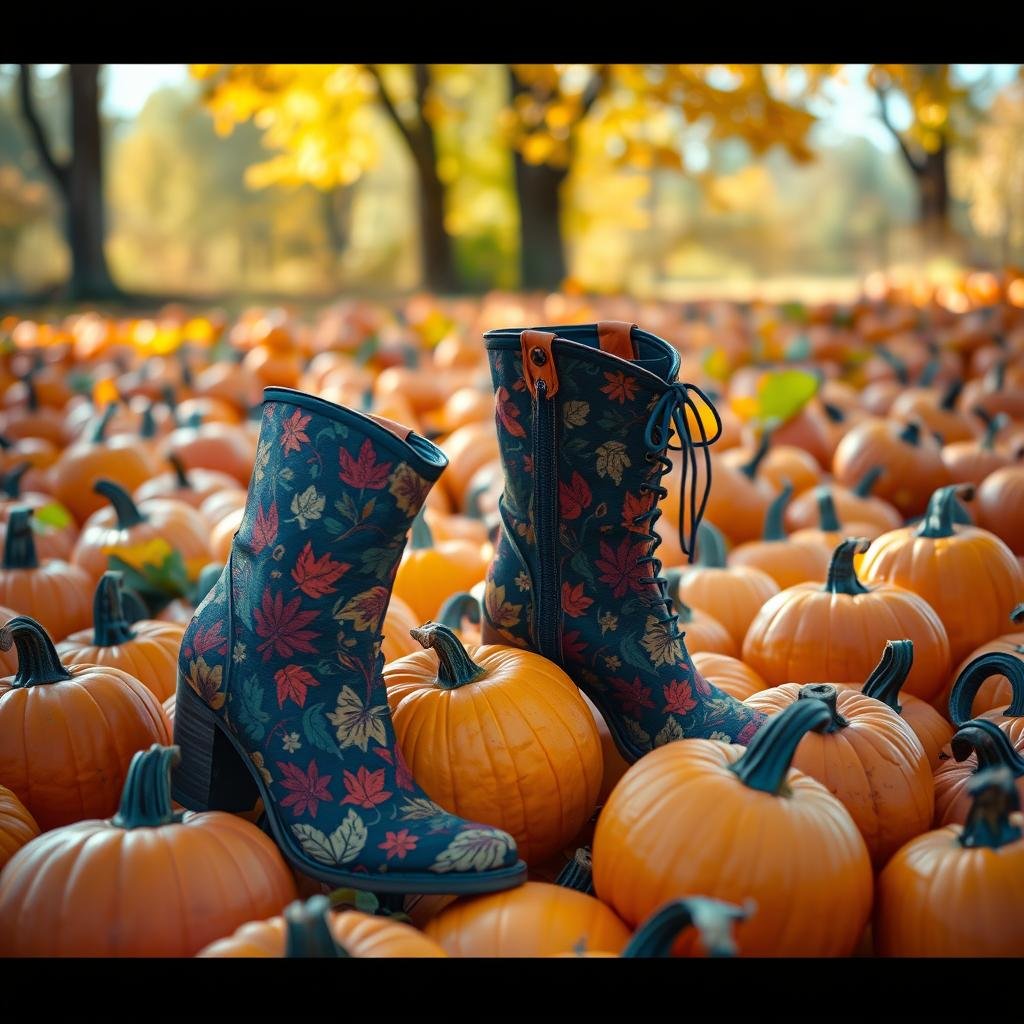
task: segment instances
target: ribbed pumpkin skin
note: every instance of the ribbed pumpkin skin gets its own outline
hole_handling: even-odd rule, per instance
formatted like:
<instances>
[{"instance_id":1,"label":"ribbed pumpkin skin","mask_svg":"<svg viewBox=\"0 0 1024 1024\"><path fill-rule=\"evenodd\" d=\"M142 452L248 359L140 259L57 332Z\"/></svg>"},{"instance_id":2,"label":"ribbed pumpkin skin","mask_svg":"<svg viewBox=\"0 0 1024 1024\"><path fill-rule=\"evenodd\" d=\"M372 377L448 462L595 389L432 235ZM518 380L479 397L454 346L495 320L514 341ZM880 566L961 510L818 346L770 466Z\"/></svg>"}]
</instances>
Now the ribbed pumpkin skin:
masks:
<instances>
[{"instance_id":1,"label":"ribbed pumpkin skin","mask_svg":"<svg viewBox=\"0 0 1024 1024\"><path fill-rule=\"evenodd\" d=\"M739 655L738 646L726 628L707 612L691 607L686 618L680 615L679 626L685 633L685 643L689 653L710 652L730 656Z\"/></svg>"},{"instance_id":2,"label":"ribbed pumpkin skin","mask_svg":"<svg viewBox=\"0 0 1024 1024\"><path fill-rule=\"evenodd\" d=\"M0 785L0 870L21 847L40 834L39 826L28 811L14 793L4 786Z\"/></svg>"},{"instance_id":3,"label":"ribbed pumpkin skin","mask_svg":"<svg viewBox=\"0 0 1024 1024\"><path fill-rule=\"evenodd\" d=\"M40 623L54 640L60 640L72 633L85 628L92 620L92 592L95 582L79 567L57 560L46 560L38 568L24 569L0 569L0 602L4 607L17 609L19 614L29 615Z\"/></svg>"},{"instance_id":4,"label":"ribbed pumpkin skin","mask_svg":"<svg viewBox=\"0 0 1024 1024\"><path fill-rule=\"evenodd\" d=\"M353 910L330 914L330 927L335 939L352 958L382 958L389 957L438 958L447 956L443 949L421 932L407 924ZM273 957L284 957L286 946L285 920L281 915L267 920L245 923L231 935L217 941L198 952L198 957Z\"/></svg>"},{"instance_id":5,"label":"ribbed pumpkin skin","mask_svg":"<svg viewBox=\"0 0 1024 1024\"><path fill-rule=\"evenodd\" d=\"M758 569L773 579L778 587L782 589L809 582L822 582L826 579L829 563L829 551L817 542L773 541L758 540L739 545L731 551L728 557L729 566L737 568L742 567Z\"/></svg>"},{"instance_id":6,"label":"ribbed pumpkin skin","mask_svg":"<svg viewBox=\"0 0 1024 1024\"><path fill-rule=\"evenodd\" d=\"M605 904L592 896L551 884L531 881L515 889L458 900L428 922L423 931L453 957L542 957L572 952L582 944L583 948L620 953L629 940L630 930Z\"/></svg>"},{"instance_id":7,"label":"ribbed pumpkin skin","mask_svg":"<svg viewBox=\"0 0 1024 1024\"><path fill-rule=\"evenodd\" d=\"M561 849L581 828L594 809L602 779L601 745L595 721L574 684L556 665L536 654L498 645L465 648L474 662L486 671L479 679L451 691L437 686L438 659L431 650L420 651L385 666L384 677L397 740L411 772L430 797L451 813L506 830L515 838L521 858L529 864L539 864Z\"/></svg>"},{"instance_id":8,"label":"ribbed pumpkin skin","mask_svg":"<svg viewBox=\"0 0 1024 1024\"><path fill-rule=\"evenodd\" d=\"M164 473L152 478L135 490L133 498L137 503L155 498L170 499L183 502L198 510L207 499L238 487L237 481L230 475L212 470L196 469L187 474L191 487L182 487L175 473Z\"/></svg>"},{"instance_id":9,"label":"ribbed pumpkin skin","mask_svg":"<svg viewBox=\"0 0 1024 1024\"><path fill-rule=\"evenodd\" d=\"M964 825L971 806L971 797L968 791L968 785L978 769L977 755L972 752L963 762L957 762L951 756L941 764L934 774L935 808L933 825L937 828L955 824ZM1024 806L1024 777L1016 779L1016 787L1019 796ZM1021 744L1017 744L1019 753Z\"/></svg>"},{"instance_id":10,"label":"ribbed pumpkin skin","mask_svg":"<svg viewBox=\"0 0 1024 1024\"><path fill-rule=\"evenodd\" d=\"M113 668L82 665L69 668L73 679L12 689L10 676L0 682L0 779L17 794L44 831L84 819L110 816L116 811L132 754L154 744L170 744L170 730L162 708L151 692L133 676Z\"/></svg>"},{"instance_id":11,"label":"ribbed pumpkin skin","mask_svg":"<svg viewBox=\"0 0 1024 1024\"><path fill-rule=\"evenodd\" d=\"M1024 466L1015 464L999 470L987 477L978 490L976 500L980 524L1000 537L1017 556L1024 556L1024 518L1019 512L1024 505Z\"/></svg>"},{"instance_id":12,"label":"ribbed pumpkin skin","mask_svg":"<svg viewBox=\"0 0 1024 1024\"><path fill-rule=\"evenodd\" d=\"M874 669L878 651L892 638L908 638L914 641L915 661L903 691L926 700L938 693L948 677L950 663L949 644L941 620L923 599L909 591L887 584L875 585L867 594L833 595L817 584L807 583L785 590L768 601L752 624L743 643L742 659L771 685L792 682L809 683L823 681L862 683Z\"/></svg>"},{"instance_id":13,"label":"ribbed pumpkin skin","mask_svg":"<svg viewBox=\"0 0 1024 1024\"><path fill-rule=\"evenodd\" d=\"M0 676L4 677L13 675L17 672L18 666L18 657L16 649L13 647L8 651L4 651L0 650ZM5 606L0 606L0 626L4 625L11 619L20 614Z\"/></svg>"},{"instance_id":14,"label":"ribbed pumpkin skin","mask_svg":"<svg viewBox=\"0 0 1024 1024\"><path fill-rule=\"evenodd\" d=\"M463 540L437 542L433 547L419 549L408 547L395 575L394 590L409 606L422 623L436 616L445 600L453 594L469 590L486 575L490 559L485 556L479 544Z\"/></svg>"},{"instance_id":15,"label":"ribbed pumpkin skin","mask_svg":"<svg viewBox=\"0 0 1024 1024\"><path fill-rule=\"evenodd\" d=\"M808 733L801 741L791 764L820 782L846 806L863 836L877 870L907 841L930 828L934 807L932 769L923 747L907 722L883 703L854 690L837 690L836 709L849 725L831 734ZM771 717L798 699L800 684L786 684L756 693L745 702Z\"/></svg>"},{"instance_id":16,"label":"ribbed pumpkin skin","mask_svg":"<svg viewBox=\"0 0 1024 1024\"><path fill-rule=\"evenodd\" d=\"M385 662L389 663L421 649L419 644L410 636L410 630L420 625L415 614L405 601L393 594L390 601L382 629L384 637L381 649L384 654Z\"/></svg>"},{"instance_id":17,"label":"ribbed pumpkin skin","mask_svg":"<svg viewBox=\"0 0 1024 1024\"><path fill-rule=\"evenodd\" d=\"M688 605L712 615L730 634L738 648L756 614L767 600L779 591L779 585L766 573L755 567L740 566L727 568L697 566L682 573L679 585L679 596Z\"/></svg>"},{"instance_id":18,"label":"ribbed pumpkin skin","mask_svg":"<svg viewBox=\"0 0 1024 1024\"><path fill-rule=\"evenodd\" d=\"M795 769L787 775L788 796L780 797L749 788L728 769L747 749L738 745L695 739L672 742L653 751L629 768L599 816L592 852L596 894L634 927L670 899L698 893L733 903L755 899L758 912L735 928L740 954L758 956L842 956L852 954L870 914L872 887L870 859L864 841L847 811L820 783ZM695 938L687 933L675 947L675 953L693 953Z\"/></svg>"},{"instance_id":19,"label":"ribbed pumpkin skin","mask_svg":"<svg viewBox=\"0 0 1024 1024\"><path fill-rule=\"evenodd\" d=\"M79 631L61 642L55 649L66 666L92 664L117 668L138 679L162 702L176 691L178 653L186 627L180 624L156 620L141 620L130 625L136 636L122 644L105 647L94 645L92 629Z\"/></svg>"},{"instance_id":20,"label":"ribbed pumpkin skin","mask_svg":"<svg viewBox=\"0 0 1024 1024\"><path fill-rule=\"evenodd\" d=\"M767 685L755 671L737 658L710 652L705 652L692 655L693 665L701 675L720 689L740 700L744 700L753 694L765 689Z\"/></svg>"},{"instance_id":21,"label":"ribbed pumpkin skin","mask_svg":"<svg viewBox=\"0 0 1024 1024\"><path fill-rule=\"evenodd\" d=\"M860 575L866 584L885 581L915 592L929 603L942 621L948 636L952 662L959 662L974 648L998 636L1006 627L1006 611L1024 596L1024 573L1012 552L999 538L986 530L958 525L954 536L943 538L917 537L917 526L886 533L872 543L861 564Z\"/></svg>"},{"instance_id":22,"label":"ribbed pumpkin skin","mask_svg":"<svg viewBox=\"0 0 1024 1024\"><path fill-rule=\"evenodd\" d=\"M902 524L902 517L891 504L873 496L861 497L848 488L833 483L829 488L838 519L841 523L854 522L870 523L880 533L900 528ZM785 511L784 522L788 531L794 531L818 526L820 518L817 496L813 490L796 495Z\"/></svg>"},{"instance_id":23,"label":"ribbed pumpkin skin","mask_svg":"<svg viewBox=\"0 0 1024 1024\"><path fill-rule=\"evenodd\" d=\"M293 878L272 841L252 824L225 812L188 813L181 824L125 830L103 820L87 820L44 834L21 850L7 865L0 880L0 956L191 956L218 937L230 932L254 915L272 916L297 896Z\"/></svg>"},{"instance_id":24,"label":"ribbed pumpkin skin","mask_svg":"<svg viewBox=\"0 0 1024 1024\"><path fill-rule=\"evenodd\" d=\"M602 780L596 802L598 806L603 804L629 766L621 756L604 719L599 710L587 696L581 692L582 697L590 710L597 728L601 745L603 766ZM705 657L722 657L717 655L705 655ZM693 661L696 665L696 655Z\"/></svg>"},{"instance_id":25,"label":"ribbed pumpkin skin","mask_svg":"<svg viewBox=\"0 0 1024 1024\"><path fill-rule=\"evenodd\" d=\"M881 956L1021 956L1024 951L1024 839L994 850L987 848L963 849L956 840L962 829L957 825L930 832L910 842L894 856L878 878L874 930L875 951Z\"/></svg>"}]
</instances>

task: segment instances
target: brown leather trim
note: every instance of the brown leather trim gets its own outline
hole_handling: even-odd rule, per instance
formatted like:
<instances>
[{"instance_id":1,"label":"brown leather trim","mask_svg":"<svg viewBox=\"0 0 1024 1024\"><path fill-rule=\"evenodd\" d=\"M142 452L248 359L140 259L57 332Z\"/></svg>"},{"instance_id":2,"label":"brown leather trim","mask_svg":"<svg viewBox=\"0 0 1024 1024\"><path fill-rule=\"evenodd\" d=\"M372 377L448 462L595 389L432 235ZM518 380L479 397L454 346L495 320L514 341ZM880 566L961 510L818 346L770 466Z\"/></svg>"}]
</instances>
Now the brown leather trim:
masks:
<instances>
[{"instance_id":1,"label":"brown leather trim","mask_svg":"<svg viewBox=\"0 0 1024 1024\"><path fill-rule=\"evenodd\" d=\"M550 332L527 330L521 333L521 345L524 376L532 394L536 397L538 380L544 380L546 388L546 394L549 399L558 393L559 382L552 349L552 344L556 336Z\"/></svg>"},{"instance_id":2,"label":"brown leather trim","mask_svg":"<svg viewBox=\"0 0 1024 1024\"><path fill-rule=\"evenodd\" d=\"M600 347L602 351L630 361L635 359L636 355L631 336L631 331L635 324L618 321L603 321L597 325Z\"/></svg>"},{"instance_id":3,"label":"brown leather trim","mask_svg":"<svg viewBox=\"0 0 1024 1024\"><path fill-rule=\"evenodd\" d=\"M406 441L412 432L412 428L405 426L387 418L373 414L365 413L364 415L371 419L379 425L393 434L401 440Z\"/></svg>"}]
</instances>

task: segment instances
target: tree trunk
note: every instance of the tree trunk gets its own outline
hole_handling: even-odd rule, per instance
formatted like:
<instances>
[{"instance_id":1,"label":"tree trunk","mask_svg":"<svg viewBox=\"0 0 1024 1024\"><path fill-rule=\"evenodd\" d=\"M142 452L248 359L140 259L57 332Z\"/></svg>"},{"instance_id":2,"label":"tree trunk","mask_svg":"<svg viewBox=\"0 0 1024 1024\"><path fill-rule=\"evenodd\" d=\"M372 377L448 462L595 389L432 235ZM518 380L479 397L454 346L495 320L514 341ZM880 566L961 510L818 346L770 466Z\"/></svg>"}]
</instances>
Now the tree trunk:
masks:
<instances>
[{"instance_id":1,"label":"tree trunk","mask_svg":"<svg viewBox=\"0 0 1024 1024\"><path fill-rule=\"evenodd\" d=\"M516 195L520 214L520 287L526 291L541 290L551 291L559 287L567 273L561 222L561 189L568 175L568 169L541 164L528 164L517 151L514 155Z\"/></svg>"},{"instance_id":2,"label":"tree trunk","mask_svg":"<svg viewBox=\"0 0 1024 1024\"><path fill-rule=\"evenodd\" d=\"M948 242L950 234L949 209L948 148L944 141L941 148L933 153L927 153L915 174L919 195L919 219L926 242L930 245L942 246Z\"/></svg>"},{"instance_id":3,"label":"tree trunk","mask_svg":"<svg viewBox=\"0 0 1024 1024\"><path fill-rule=\"evenodd\" d=\"M445 227L445 189L436 171L436 157L432 137L428 132L431 145L415 156L419 188L418 196L422 274L427 288L437 293L452 293L459 290L460 284L456 268L452 240Z\"/></svg>"}]
</instances>

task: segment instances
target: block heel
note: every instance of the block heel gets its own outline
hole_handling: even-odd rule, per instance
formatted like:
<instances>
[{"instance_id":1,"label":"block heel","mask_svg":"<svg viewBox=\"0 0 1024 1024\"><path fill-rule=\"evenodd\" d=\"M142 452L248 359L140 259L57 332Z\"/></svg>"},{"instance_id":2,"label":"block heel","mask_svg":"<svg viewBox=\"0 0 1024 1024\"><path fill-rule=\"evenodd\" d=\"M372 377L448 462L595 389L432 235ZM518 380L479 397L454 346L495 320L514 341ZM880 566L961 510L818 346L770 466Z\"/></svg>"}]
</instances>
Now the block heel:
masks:
<instances>
[{"instance_id":1,"label":"block heel","mask_svg":"<svg viewBox=\"0 0 1024 1024\"><path fill-rule=\"evenodd\" d=\"M181 763L172 771L172 798L183 806L194 811L219 810L236 813L252 810L260 795L253 778L253 770L220 727L216 716L186 682L179 677L175 709L174 741L181 751Z\"/></svg>"}]
</instances>

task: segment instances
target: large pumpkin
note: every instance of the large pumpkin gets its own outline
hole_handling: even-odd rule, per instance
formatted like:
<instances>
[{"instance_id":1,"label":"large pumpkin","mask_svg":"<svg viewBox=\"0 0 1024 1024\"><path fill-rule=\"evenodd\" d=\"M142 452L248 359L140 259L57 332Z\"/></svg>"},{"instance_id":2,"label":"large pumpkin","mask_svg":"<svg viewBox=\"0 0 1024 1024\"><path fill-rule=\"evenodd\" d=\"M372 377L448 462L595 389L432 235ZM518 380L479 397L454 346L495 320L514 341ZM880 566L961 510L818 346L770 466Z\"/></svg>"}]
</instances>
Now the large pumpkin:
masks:
<instances>
[{"instance_id":1,"label":"large pumpkin","mask_svg":"<svg viewBox=\"0 0 1024 1024\"><path fill-rule=\"evenodd\" d=\"M881 956L1020 956L1024 948L1024 841L1021 830L1020 799L1009 772L997 769L979 773L971 782L972 805L965 825L951 825L915 838L894 856L879 877L873 928L875 948Z\"/></svg>"},{"instance_id":2,"label":"large pumpkin","mask_svg":"<svg viewBox=\"0 0 1024 1024\"><path fill-rule=\"evenodd\" d=\"M507 830L516 840L520 856L529 864L541 864L571 840L593 812L602 778L601 746L595 722L575 685L555 664L532 652L496 645L464 648L452 629L432 621L414 633L425 649L385 666L384 677L397 740L414 777L432 799L453 814Z\"/></svg>"},{"instance_id":3,"label":"large pumpkin","mask_svg":"<svg viewBox=\"0 0 1024 1024\"><path fill-rule=\"evenodd\" d=\"M1024 506L1024 464L1016 463L991 473L982 483L977 492L978 519L981 526L997 535L1017 556L1024 556L1024 516L1020 511Z\"/></svg>"},{"instance_id":4,"label":"large pumpkin","mask_svg":"<svg viewBox=\"0 0 1024 1024\"><path fill-rule=\"evenodd\" d=\"M957 663L973 649L1003 632L1005 611L1024 593L1024 573L1010 549L995 535L984 529L954 524L953 513L957 496L968 500L974 493L973 485L953 485L935 491L921 524L883 534L870 545L861 564L861 575L867 584L885 581L909 589L927 600L942 621L949 639L951 659Z\"/></svg>"},{"instance_id":5,"label":"large pumpkin","mask_svg":"<svg viewBox=\"0 0 1024 1024\"><path fill-rule=\"evenodd\" d=\"M107 820L86 820L47 832L18 851L0 876L0 956L190 956L255 916L271 916L297 897L293 878L273 842L252 824L235 815L219 812L175 814L170 797L170 769L178 748L154 746L134 756L117 813Z\"/></svg>"},{"instance_id":6,"label":"large pumpkin","mask_svg":"<svg viewBox=\"0 0 1024 1024\"><path fill-rule=\"evenodd\" d=\"M88 665L64 668L51 641L39 622L21 615L0 628L0 648L17 647L19 663L17 675L0 680L0 778L17 795L45 831L84 818L110 815L115 809L132 756L140 749L170 740L168 724L159 702L137 679L117 669Z\"/></svg>"},{"instance_id":7,"label":"large pumpkin","mask_svg":"<svg viewBox=\"0 0 1024 1024\"><path fill-rule=\"evenodd\" d=\"M823 785L789 765L797 747L808 730L828 728L833 718L823 701L800 701L768 721L746 747L693 738L667 744L645 755L629 769L611 795L598 820L593 849L594 882L598 896L630 924L637 925L668 900L696 892L731 902L755 901L757 913L736 927L741 955L822 956L850 955L861 936L871 908L872 874L867 847L848 811ZM686 952L693 943L685 936L675 951Z\"/></svg>"},{"instance_id":8,"label":"large pumpkin","mask_svg":"<svg viewBox=\"0 0 1024 1024\"><path fill-rule=\"evenodd\" d=\"M800 700L819 699L828 707L832 721L823 733L810 733L802 739L791 764L822 783L844 804L862 833L876 869L881 867L902 844L929 828L934 808L932 772L925 750L908 724L892 709L854 689L839 690L828 684L786 684L756 693L744 702L765 714L774 715Z\"/></svg>"},{"instance_id":9,"label":"large pumpkin","mask_svg":"<svg viewBox=\"0 0 1024 1024\"><path fill-rule=\"evenodd\" d=\"M704 678L720 689L738 699L743 700L755 693L766 688L767 684L755 671L737 658L712 652L699 652L692 655L693 665Z\"/></svg>"},{"instance_id":10,"label":"large pumpkin","mask_svg":"<svg viewBox=\"0 0 1024 1024\"><path fill-rule=\"evenodd\" d=\"M0 870L21 847L40 834L39 825L14 793L0 784Z\"/></svg>"},{"instance_id":11,"label":"large pumpkin","mask_svg":"<svg viewBox=\"0 0 1024 1024\"><path fill-rule=\"evenodd\" d=\"M853 567L854 555L866 549L869 542L861 538L844 540L834 551L824 588L810 582L789 588L769 600L751 625L743 644L742 659L772 686L786 682L809 683L823 680L862 683L874 667L879 651L890 638L910 638L915 644L916 660L905 687L911 694L927 700L939 691L947 678L950 663L948 642L942 622L926 601L908 590L886 583L870 588L862 586Z\"/></svg>"}]
</instances>

